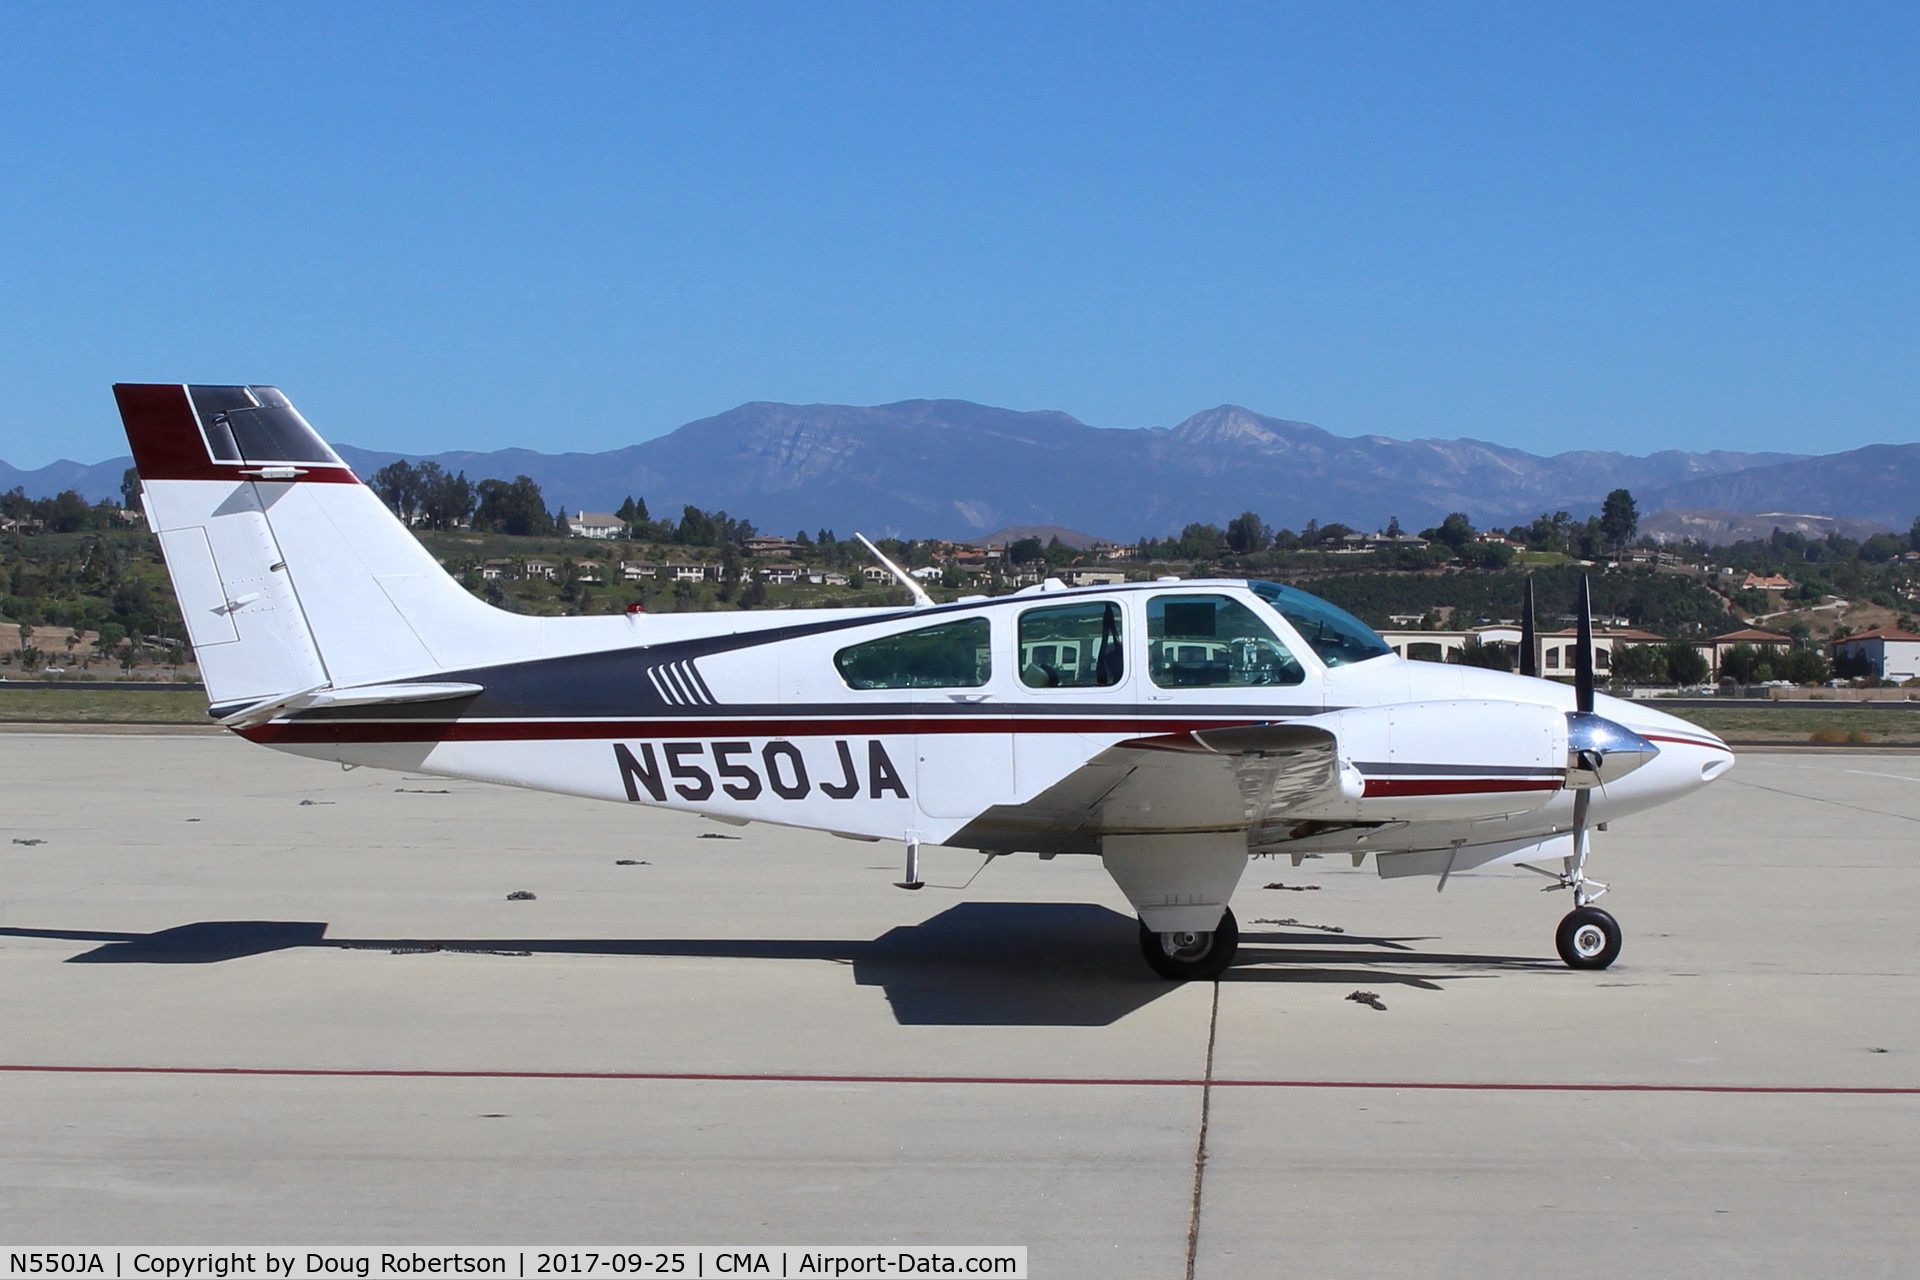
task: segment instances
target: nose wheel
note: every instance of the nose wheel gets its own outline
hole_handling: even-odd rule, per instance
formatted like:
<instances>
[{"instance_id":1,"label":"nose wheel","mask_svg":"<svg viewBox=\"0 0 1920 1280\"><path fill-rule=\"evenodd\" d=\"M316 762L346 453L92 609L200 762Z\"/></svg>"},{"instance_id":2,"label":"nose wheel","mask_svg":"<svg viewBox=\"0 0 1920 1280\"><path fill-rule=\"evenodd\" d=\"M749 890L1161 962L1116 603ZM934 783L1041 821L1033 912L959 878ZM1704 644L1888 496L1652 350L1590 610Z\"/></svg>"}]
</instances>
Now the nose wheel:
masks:
<instances>
[{"instance_id":1,"label":"nose wheel","mask_svg":"<svg viewBox=\"0 0 1920 1280\"><path fill-rule=\"evenodd\" d=\"M1608 912L1592 906L1582 906L1569 913L1560 923L1556 932L1556 946L1563 961L1572 968L1597 970L1607 968L1617 959L1624 939L1619 924Z\"/></svg>"},{"instance_id":2,"label":"nose wheel","mask_svg":"<svg viewBox=\"0 0 1920 1280\"><path fill-rule=\"evenodd\" d=\"M1161 977L1174 981L1210 981L1218 978L1230 965L1237 950L1239 934L1236 918L1230 908L1224 911L1216 928L1208 932L1191 931L1162 933L1150 930L1143 922L1140 927L1140 946L1148 965Z\"/></svg>"}]
</instances>

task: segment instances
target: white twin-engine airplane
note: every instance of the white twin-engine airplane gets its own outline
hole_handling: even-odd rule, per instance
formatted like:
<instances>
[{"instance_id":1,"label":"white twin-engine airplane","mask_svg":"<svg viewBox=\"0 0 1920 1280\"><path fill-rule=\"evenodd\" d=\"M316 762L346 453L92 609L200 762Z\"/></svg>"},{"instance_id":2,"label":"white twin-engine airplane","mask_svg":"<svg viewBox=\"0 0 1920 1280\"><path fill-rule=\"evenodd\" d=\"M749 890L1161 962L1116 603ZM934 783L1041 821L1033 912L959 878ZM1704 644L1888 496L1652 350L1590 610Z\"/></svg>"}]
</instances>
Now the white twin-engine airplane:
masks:
<instances>
[{"instance_id":1,"label":"white twin-engine airplane","mask_svg":"<svg viewBox=\"0 0 1920 1280\"><path fill-rule=\"evenodd\" d=\"M552 618L503 613L464 591L272 386L120 385L115 390L157 532L217 719L251 741L312 758L476 780L906 843L906 887L916 888L919 845L1099 858L1139 914L1145 960L1166 979L1214 979L1233 961L1239 932L1228 902L1251 854L1372 856L1381 877L1448 876L1492 864L1545 862L1576 904L1557 929L1558 952L1574 968L1606 968L1620 951L1620 926L1591 902L1606 888L1586 875L1589 828L1680 798L1729 769L1733 755L1712 733L1642 705L1594 695L1590 630L1583 611L1577 687L1522 675L1403 660L1359 620L1303 591L1260 580L1173 581L1067 590L1054 581L1010 595L937 605L892 564L914 607Z\"/></svg>"}]
</instances>

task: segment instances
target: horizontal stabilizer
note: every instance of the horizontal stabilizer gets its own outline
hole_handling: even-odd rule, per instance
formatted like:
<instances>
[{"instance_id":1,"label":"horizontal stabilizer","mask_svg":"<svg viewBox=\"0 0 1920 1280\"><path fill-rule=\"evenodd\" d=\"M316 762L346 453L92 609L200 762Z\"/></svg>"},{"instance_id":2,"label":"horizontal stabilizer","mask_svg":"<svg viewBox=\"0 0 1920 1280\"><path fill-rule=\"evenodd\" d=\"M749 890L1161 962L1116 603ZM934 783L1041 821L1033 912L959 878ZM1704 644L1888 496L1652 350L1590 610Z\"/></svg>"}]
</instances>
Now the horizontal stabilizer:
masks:
<instances>
[{"instance_id":1,"label":"horizontal stabilizer","mask_svg":"<svg viewBox=\"0 0 1920 1280\"><path fill-rule=\"evenodd\" d=\"M277 716L291 712L335 707L401 704L448 700L473 696L483 692L482 685L456 682L412 682L361 686L342 689L318 688L233 709L213 707L213 713L222 725L243 728L265 723Z\"/></svg>"}]
</instances>

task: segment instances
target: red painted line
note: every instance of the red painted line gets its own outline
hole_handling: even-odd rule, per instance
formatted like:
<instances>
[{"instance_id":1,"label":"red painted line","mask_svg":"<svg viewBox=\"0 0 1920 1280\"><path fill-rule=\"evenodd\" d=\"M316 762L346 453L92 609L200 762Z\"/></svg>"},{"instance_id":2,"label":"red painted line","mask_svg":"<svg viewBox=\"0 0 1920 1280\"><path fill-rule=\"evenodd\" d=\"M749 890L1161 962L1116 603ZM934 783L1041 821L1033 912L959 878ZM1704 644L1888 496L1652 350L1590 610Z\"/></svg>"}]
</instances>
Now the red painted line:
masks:
<instances>
[{"instance_id":1,"label":"red painted line","mask_svg":"<svg viewBox=\"0 0 1920 1280\"><path fill-rule=\"evenodd\" d=\"M1648 733L1640 735L1651 741L1660 742L1666 742L1723 751L1731 754L1730 749L1723 743L1683 737Z\"/></svg>"},{"instance_id":2,"label":"red painted line","mask_svg":"<svg viewBox=\"0 0 1920 1280\"><path fill-rule=\"evenodd\" d=\"M1405 1090L1427 1091L1777 1095L1920 1096L1920 1087L1536 1082L1360 1081L1350 1080L1118 1077L1039 1077L847 1074L406 1069L387 1069L0 1064L0 1074L155 1075L377 1079L504 1079L669 1082L995 1085L1200 1088L1205 1086L1302 1090L1329 1089L1382 1091Z\"/></svg>"}]
</instances>

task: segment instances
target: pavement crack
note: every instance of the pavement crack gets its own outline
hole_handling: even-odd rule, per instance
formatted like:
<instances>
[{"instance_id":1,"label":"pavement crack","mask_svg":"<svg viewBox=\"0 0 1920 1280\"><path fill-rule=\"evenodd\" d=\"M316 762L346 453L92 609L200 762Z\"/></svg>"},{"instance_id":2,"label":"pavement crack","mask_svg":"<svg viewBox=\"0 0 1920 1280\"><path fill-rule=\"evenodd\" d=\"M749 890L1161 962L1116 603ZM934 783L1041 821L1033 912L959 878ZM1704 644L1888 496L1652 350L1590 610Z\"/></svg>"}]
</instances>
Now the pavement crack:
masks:
<instances>
[{"instance_id":1,"label":"pavement crack","mask_svg":"<svg viewBox=\"0 0 1920 1280\"><path fill-rule=\"evenodd\" d=\"M1207 1151L1211 1097L1214 1080L1214 1065L1221 986L1217 981L1212 984L1211 1003L1202 1084L1201 1111L1195 1154L1186 1255L1185 1280L1195 1280Z\"/></svg>"},{"instance_id":2,"label":"pavement crack","mask_svg":"<svg viewBox=\"0 0 1920 1280\"><path fill-rule=\"evenodd\" d=\"M1852 804L1822 796L1807 794L1733 778L1734 785L1748 787L1798 799L1814 801L1857 812L1892 818L1913 823L1920 823L1920 817Z\"/></svg>"}]
</instances>

